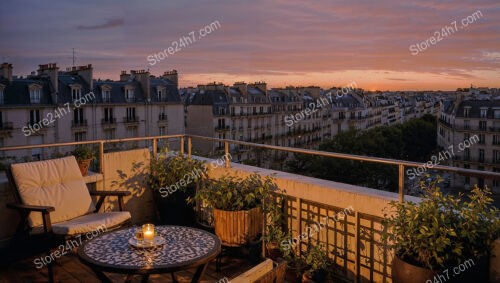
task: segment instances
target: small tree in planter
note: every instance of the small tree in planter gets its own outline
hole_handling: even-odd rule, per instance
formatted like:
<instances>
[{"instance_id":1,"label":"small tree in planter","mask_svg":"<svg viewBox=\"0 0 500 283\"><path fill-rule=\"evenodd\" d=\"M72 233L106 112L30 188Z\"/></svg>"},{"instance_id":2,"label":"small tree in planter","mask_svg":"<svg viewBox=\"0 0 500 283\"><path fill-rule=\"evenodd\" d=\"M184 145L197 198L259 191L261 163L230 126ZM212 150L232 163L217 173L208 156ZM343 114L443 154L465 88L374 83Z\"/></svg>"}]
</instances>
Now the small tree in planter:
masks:
<instances>
[{"instance_id":1,"label":"small tree in planter","mask_svg":"<svg viewBox=\"0 0 500 283\"><path fill-rule=\"evenodd\" d=\"M450 270L470 260L474 262L473 266L453 278L449 277L449 282L487 282L489 253L493 243L500 233L500 222L497 216L498 210L491 205L492 201L489 190L482 190L476 187L472 190L469 196L470 201L462 200L462 196L443 195L437 186L439 179L425 187L423 199L419 204L411 202L390 202L395 213L385 215L384 225L389 229L388 233L384 234L384 238L394 245L395 253L392 269L393 282L424 282L432 280L446 269Z\"/></svg>"},{"instance_id":2,"label":"small tree in planter","mask_svg":"<svg viewBox=\"0 0 500 283\"><path fill-rule=\"evenodd\" d=\"M193 226L195 225L195 214L193 206L186 201L195 194L196 188L207 176L206 170L204 162L181 155L168 155L164 153L151 160L150 173L148 180L148 184L153 191L153 195L159 216L162 224Z\"/></svg>"},{"instance_id":3,"label":"small tree in planter","mask_svg":"<svg viewBox=\"0 0 500 283\"><path fill-rule=\"evenodd\" d=\"M82 176L87 176L91 161L95 158L95 154L92 148L91 148L87 146L77 146L72 152L71 154L76 158L79 168L82 174Z\"/></svg>"},{"instance_id":4,"label":"small tree in planter","mask_svg":"<svg viewBox=\"0 0 500 283\"><path fill-rule=\"evenodd\" d=\"M256 240L262 232L262 222L263 200L267 199L272 193L277 191L278 189L272 178L268 177L263 178L257 174L252 174L246 178L242 178L230 176L224 176L216 180L210 179L199 189L193 200L199 201L212 207L215 225L215 232L225 246L241 246L247 244L252 240Z\"/></svg>"}]
</instances>

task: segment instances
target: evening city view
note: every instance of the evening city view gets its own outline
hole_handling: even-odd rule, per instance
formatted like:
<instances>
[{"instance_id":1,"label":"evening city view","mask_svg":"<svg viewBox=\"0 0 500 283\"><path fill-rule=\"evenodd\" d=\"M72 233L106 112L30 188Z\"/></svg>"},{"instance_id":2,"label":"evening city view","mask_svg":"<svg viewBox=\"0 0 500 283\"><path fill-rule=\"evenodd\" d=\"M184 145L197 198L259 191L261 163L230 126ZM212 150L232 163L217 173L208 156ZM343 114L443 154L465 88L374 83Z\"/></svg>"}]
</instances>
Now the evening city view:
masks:
<instances>
[{"instance_id":1,"label":"evening city view","mask_svg":"<svg viewBox=\"0 0 500 283\"><path fill-rule=\"evenodd\" d=\"M500 2L492 0L461 1L330 0L172 1L65 1L3 0L0 13L0 282L114 282L319 283L323 282L440 283L457 282L500 283Z\"/></svg>"}]
</instances>

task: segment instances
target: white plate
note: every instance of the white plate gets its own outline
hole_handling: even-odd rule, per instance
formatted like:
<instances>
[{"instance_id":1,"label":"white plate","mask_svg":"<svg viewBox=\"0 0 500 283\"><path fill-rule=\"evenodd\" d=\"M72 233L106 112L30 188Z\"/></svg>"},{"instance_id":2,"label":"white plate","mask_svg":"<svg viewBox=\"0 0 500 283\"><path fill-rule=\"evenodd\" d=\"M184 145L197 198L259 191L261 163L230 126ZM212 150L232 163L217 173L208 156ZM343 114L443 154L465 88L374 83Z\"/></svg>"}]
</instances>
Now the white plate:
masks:
<instances>
[{"instance_id":1,"label":"white plate","mask_svg":"<svg viewBox=\"0 0 500 283\"><path fill-rule=\"evenodd\" d=\"M128 240L129 244L137 248L149 248L156 247L162 245L166 242L165 238L164 238L160 236L155 236L154 238L154 242L153 244L149 244L143 241L136 240L138 239L134 237L133 237Z\"/></svg>"}]
</instances>

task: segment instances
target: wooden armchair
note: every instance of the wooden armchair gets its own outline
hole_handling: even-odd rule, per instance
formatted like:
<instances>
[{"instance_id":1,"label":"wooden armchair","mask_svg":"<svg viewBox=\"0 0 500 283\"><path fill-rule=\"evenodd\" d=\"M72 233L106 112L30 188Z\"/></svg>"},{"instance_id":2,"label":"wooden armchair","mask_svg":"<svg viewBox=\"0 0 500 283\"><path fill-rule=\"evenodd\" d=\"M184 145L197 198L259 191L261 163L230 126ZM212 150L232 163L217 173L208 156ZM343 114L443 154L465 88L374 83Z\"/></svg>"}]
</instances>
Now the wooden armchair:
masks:
<instances>
[{"instance_id":1,"label":"wooden armchair","mask_svg":"<svg viewBox=\"0 0 500 283\"><path fill-rule=\"evenodd\" d=\"M101 191L89 192L74 156L64 158L25 163L13 164L7 174L9 180L15 191L17 203L8 203L7 207L18 211L22 218L17 230L17 237L22 234L33 235L43 235L51 238L68 239L100 229L104 226L106 232L130 223L131 215L128 211L122 211L124 207L123 197L131 194L127 191ZM107 196L118 196L119 211L98 213L104 201ZM53 281L52 267L49 263L49 280ZM97 196L99 201L94 205L91 196Z\"/></svg>"}]
</instances>

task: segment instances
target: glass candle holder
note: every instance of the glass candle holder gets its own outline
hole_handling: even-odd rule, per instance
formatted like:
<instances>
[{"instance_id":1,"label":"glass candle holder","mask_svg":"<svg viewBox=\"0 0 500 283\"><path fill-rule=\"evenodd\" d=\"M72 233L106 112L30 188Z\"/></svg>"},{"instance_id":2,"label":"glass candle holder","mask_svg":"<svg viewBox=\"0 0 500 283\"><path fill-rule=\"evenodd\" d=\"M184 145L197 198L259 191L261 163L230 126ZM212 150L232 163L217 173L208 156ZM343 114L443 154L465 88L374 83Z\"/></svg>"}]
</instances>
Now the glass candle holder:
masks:
<instances>
[{"instance_id":1,"label":"glass candle holder","mask_svg":"<svg viewBox=\"0 0 500 283\"><path fill-rule=\"evenodd\" d=\"M153 245L154 243L155 232L154 225L152 224L144 224L143 226L142 224L142 229L143 239L146 244Z\"/></svg>"}]
</instances>

